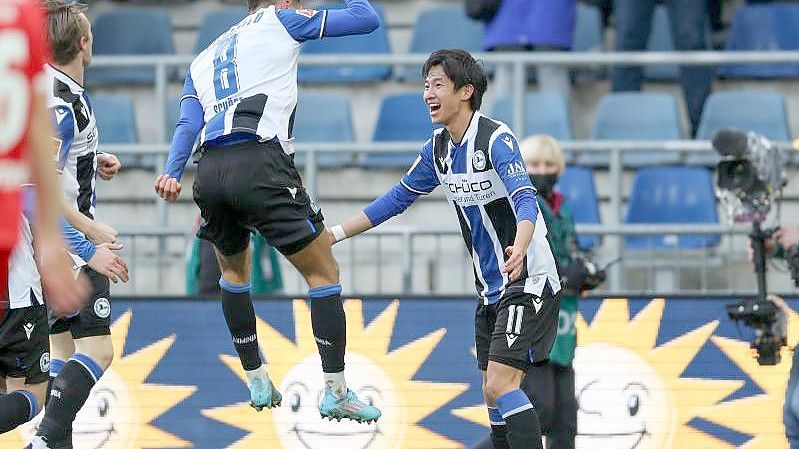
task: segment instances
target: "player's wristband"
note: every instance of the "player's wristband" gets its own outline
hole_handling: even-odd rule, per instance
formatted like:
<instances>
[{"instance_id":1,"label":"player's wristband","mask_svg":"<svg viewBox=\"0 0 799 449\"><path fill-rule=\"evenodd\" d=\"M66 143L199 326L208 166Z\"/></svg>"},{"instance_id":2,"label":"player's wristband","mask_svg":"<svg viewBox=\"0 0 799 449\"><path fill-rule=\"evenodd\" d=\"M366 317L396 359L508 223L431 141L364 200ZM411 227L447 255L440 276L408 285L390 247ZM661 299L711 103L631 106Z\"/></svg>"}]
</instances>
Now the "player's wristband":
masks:
<instances>
[{"instance_id":1,"label":"player's wristband","mask_svg":"<svg viewBox=\"0 0 799 449\"><path fill-rule=\"evenodd\" d=\"M339 242L347 238L347 237L346 233L343 228L342 225L336 225L331 228L331 232L336 240L336 242Z\"/></svg>"}]
</instances>

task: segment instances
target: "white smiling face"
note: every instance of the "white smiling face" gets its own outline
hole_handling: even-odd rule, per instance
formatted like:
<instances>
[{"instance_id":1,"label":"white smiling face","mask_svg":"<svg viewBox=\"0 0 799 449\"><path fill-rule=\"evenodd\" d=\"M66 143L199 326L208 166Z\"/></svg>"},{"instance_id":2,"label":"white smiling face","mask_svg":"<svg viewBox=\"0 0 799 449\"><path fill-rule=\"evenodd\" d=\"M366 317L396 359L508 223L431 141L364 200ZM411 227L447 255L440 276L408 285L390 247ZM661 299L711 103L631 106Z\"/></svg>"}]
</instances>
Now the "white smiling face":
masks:
<instances>
[{"instance_id":1,"label":"white smiling face","mask_svg":"<svg viewBox=\"0 0 799 449\"><path fill-rule=\"evenodd\" d=\"M378 423L364 424L348 420L330 421L320 417L318 406L322 399L324 388L319 356L315 354L307 357L288 371L282 380L279 388L283 396L282 406L273 411L275 422L283 449L322 449L333 448L370 449L393 448L398 440L402 410L398 403L392 383L380 367L367 358L349 352L346 356L348 388L355 392L362 401L376 406L382 410L382 416Z\"/></svg>"},{"instance_id":2,"label":"white smiling face","mask_svg":"<svg viewBox=\"0 0 799 449\"><path fill-rule=\"evenodd\" d=\"M659 449L665 446L672 434L673 420L672 406L666 389L656 372L647 362L630 350L612 345L598 343L577 347L574 363L576 375L575 385L578 402L578 426L577 449Z\"/></svg>"}]
</instances>

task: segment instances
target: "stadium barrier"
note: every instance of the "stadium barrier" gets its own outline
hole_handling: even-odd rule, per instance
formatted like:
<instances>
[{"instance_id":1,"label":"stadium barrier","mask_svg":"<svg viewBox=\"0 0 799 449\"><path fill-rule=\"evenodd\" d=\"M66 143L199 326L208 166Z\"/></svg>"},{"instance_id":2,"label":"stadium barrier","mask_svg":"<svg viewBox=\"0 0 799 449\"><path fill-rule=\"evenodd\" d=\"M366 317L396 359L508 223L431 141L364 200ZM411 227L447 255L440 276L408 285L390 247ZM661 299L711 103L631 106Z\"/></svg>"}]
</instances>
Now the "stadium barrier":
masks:
<instances>
[{"instance_id":1,"label":"stadium barrier","mask_svg":"<svg viewBox=\"0 0 799 449\"><path fill-rule=\"evenodd\" d=\"M353 298L345 301L348 325L347 386L382 409L383 416L376 426L321 420L316 407L323 383L306 300L286 298L256 301L258 334L270 375L284 395L281 408L258 413L248 406L245 379L216 300L115 300L112 331L117 356L78 415L73 434L76 449L104 449L154 447L309 449L466 449L489 431L474 352L474 298L464 297ZM740 297L687 297L589 298L581 300L577 321L578 343L574 365L576 373L575 394L579 402L577 449L637 449L761 447L788 449L782 425L782 405L791 365L792 351L783 347L781 364L758 367L749 348L748 335L741 335L726 317L723 305ZM20 430L0 436L0 448L21 449L40 417ZM791 312L788 318L789 343L795 343L799 335L799 314ZM788 302L796 310L799 299L791 298Z\"/></svg>"}]
</instances>

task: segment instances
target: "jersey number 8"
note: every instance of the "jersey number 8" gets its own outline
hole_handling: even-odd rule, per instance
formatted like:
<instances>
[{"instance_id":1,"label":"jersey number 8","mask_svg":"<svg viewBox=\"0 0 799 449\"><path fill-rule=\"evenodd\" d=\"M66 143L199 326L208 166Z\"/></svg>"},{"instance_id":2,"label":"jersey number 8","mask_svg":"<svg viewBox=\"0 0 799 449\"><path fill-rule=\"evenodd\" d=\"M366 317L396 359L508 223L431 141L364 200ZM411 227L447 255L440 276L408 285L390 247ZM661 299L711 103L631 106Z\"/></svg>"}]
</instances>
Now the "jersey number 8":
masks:
<instances>
[{"instance_id":1,"label":"jersey number 8","mask_svg":"<svg viewBox=\"0 0 799 449\"><path fill-rule=\"evenodd\" d=\"M239 88L238 83L237 67L235 59L236 53L237 35L235 34L222 41L217 47L214 60L214 84L216 99L221 100L230 96L238 92Z\"/></svg>"},{"instance_id":2,"label":"jersey number 8","mask_svg":"<svg viewBox=\"0 0 799 449\"><path fill-rule=\"evenodd\" d=\"M14 65L21 65L27 61L29 44L25 34L17 30L0 31L0 155L4 154L16 146L22 138L25 131L29 111L30 99L28 81L24 74Z\"/></svg>"}]
</instances>

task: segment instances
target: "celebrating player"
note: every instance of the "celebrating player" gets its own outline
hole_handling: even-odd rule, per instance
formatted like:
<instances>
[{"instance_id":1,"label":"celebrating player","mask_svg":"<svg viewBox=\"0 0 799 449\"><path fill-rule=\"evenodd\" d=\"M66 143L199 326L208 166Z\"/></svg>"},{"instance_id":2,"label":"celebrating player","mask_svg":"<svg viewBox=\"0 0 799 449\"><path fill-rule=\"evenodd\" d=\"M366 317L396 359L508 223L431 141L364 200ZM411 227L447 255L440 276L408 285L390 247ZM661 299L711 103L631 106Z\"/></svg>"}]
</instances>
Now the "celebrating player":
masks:
<instances>
[{"instance_id":1,"label":"celebrating player","mask_svg":"<svg viewBox=\"0 0 799 449\"><path fill-rule=\"evenodd\" d=\"M38 4L32 1L0 0L0 102L3 118L0 122L0 259L0 347L0 388L8 394L0 395L0 433L10 430L32 418L37 412L44 392L35 385L43 386L49 360L46 351L46 323L41 301L42 295L39 279L28 284L33 290L25 289L24 281L8 290L9 259L21 257L14 251L18 243L31 249L35 245L45 290L51 293L58 292L48 304L58 313L67 313L80 308L85 299L85 289L73 278L70 262L62 255L64 243L59 234L56 218L60 199L50 151L52 132L45 104L45 84L42 79L47 46L41 32L44 23ZM37 203L34 221L38 231L36 241L32 242L29 232L20 240L20 229L29 229L28 222L21 219L22 195L19 187L30 176L36 183L36 190L42 200ZM32 256L26 262L35 266Z\"/></svg>"},{"instance_id":2,"label":"celebrating player","mask_svg":"<svg viewBox=\"0 0 799 449\"><path fill-rule=\"evenodd\" d=\"M479 110L487 82L483 68L464 50L440 50L433 53L423 67L425 84L423 96L433 122L445 126L436 130L399 184L354 216L328 231L332 243L357 235L402 212L421 195L429 194L439 185L443 186L447 197L454 207L467 248L473 259L476 285L480 300L476 313L475 326L478 364L483 373L483 389L489 415L495 447L517 449L542 448L539 418L527 396L519 387L528 365L547 360L556 334L560 283L553 255L546 238L547 229L536 203L535 190L530 181L515 138L508 126L482 115Z\"/></svg>"},{"instance_id":3,"label":"celebrating player","mask_svg":"<svg viewBox=\"0 0 799 449\"><path fill-rule=\"evenodd\" d=\"M114 155L97 153L98 134L95 117L83 85L85 68L91 61L93 36L90 23L83 12L84 6L60 0L45 0L44 4L48 15L48 35L53 54L53 61L45 66L50 79L50 97L47 103L59 131L58 148L58 168L63 172L62 183L67 198L73 208L91 220L94 216L96 174L108 180L120 169L120 163ZM104 275L90 266L83 269L91 284L90 302L78 314L58 319L51 323L50 338L52 359L50 373L52 379L51 390L42 420L33 443L35 449L71 448L72 424L78 411L86 401L91 390L113 360L113 348L110 333L110 317L111 313L109 289L110 280L127 282L128 278L127 266L116 254L105 259L107 271ZM108 250L121 249L119 245L104 248L100 255L108 256ZM95 254L81 255L88 260Z\"/></svg>"},{"instance_id":4,"label":"celebrating player","mask_svg":"<svg viewBox=\"0 0 799 449\"><path fill-rule=\"evenodd\" d=\"M321 357L326 389L319 411L325 417L369 422L379 418L380 410L362 402L346 386L344 371L346 335L338 267L324 231L322 214L310 201L293 162L292 128L297 99L297 61L302 41L327 37L369 33L379 26L378 16L367 0L346 0L346 9L321 11L294 8L300 3L292 0L248 0L249 16L220 36L193 61L186 76L179 120L164 173L155 180L155 191L164 199L174 201L181 190L180 179L193 144L199 133L201 143L197 178L194 185L194 199L200 208L203 220L198 236L214 244L221 271L222 308L237 352L248 379L252 406L259 410L279 405L282 397L272 384L262 363L256 332L256 320L250 296L250 264L249 235L251 229L257 230L297 268L309 285L313 331Z\"/></svg>"}]
</instances>

